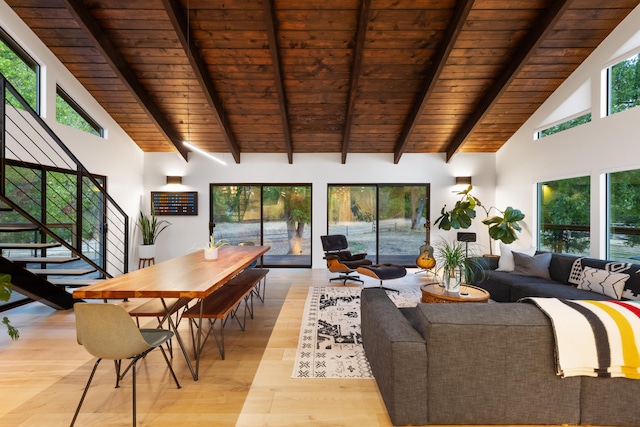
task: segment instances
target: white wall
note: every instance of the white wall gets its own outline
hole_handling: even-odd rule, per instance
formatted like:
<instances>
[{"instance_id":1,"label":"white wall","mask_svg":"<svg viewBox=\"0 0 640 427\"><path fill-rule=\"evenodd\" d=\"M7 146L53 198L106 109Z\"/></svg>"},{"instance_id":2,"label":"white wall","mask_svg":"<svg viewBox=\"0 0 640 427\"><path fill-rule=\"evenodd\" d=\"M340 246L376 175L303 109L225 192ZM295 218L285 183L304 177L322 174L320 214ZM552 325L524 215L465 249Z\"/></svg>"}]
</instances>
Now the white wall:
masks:
<instances>
[{"instance_id":1,"label":"white wall","mask_svg":"<svg viewBox=\"0 0 640 427\"><path fill-rule=\"evenodd\" d=\"M634 53L640 45L640 7L637 7L592 54L531 117L497 154L497 180L496 199L500 205L512 205L532 214L525 219L527 232L522 234L520 243L524 245L535 245L536 225L536 186L538 182L586 175L591 177L591 256L604 257L605 219L600 205L605 199L604 174L608 172L640 168L640 149L638 138L640 127L640 108L635 108L607 117L601 117L601 104L604 100L602 88L602 70L614 60ZM533 140L534 131L547 121L568 98L586 82L591 83L592 122L539 140Z\"/></svg>"},{"instance_id":2,"label":"white wall","mask_svg":"<svg viewBox=\"0 0 640 427\"><path fill-rule=\"evenodd\" d=\"M312 183L312 268L326 268L319 237L327 232L327 184L410 183L431 183L431 219L435 221L444 203L451 207L459 197L452 192L455 176L473 176L474 194L485 203L493 204L495 176L495 154L457 154L448 165L443 154L404 154L398 164L394 166L392 154L349 154L345 165L340 163L340 154L294 154L293 164L288 164L286 154L241 154L241 164L236 164L229 154L220 155L229 165L223 166L198 153L190 153L188 163L171 153L145 153L144 181L145 193L143 205L147 212L150 208L150 191L198 191L198 216L165 216L173 224L158 238L157 261L180 255L205 246L208 236L209 208L209 184L268 183ZM183 185L179 186L165 184L167 175L183 175ZM485 235L483 224L478 234L480 244L486 248L488 239ZM431 241L441 235L446 235L442 231L432 228ZM450 231L447 236L454 239L456 231ZM420 253L416 247L416 256Z\"/></svg>"},{"instance_id":3,"label":"white wall","mask_svg":"<svg viewBox=\"0 0 640 427\"><path fill-rule=\"evenodd\" d=\"M41 95L42 99L41 116L86 168L93 173L107 176L108 191L131 218L135 219L140 207L140 199L143 193L143 153L130 138L84 88L4 1L0 0L0 26L35 60L42 66ZM55 104L56 84L60 85L90 115L107 131L104 139L55 122Z\"/></svg>"}]
</instances>

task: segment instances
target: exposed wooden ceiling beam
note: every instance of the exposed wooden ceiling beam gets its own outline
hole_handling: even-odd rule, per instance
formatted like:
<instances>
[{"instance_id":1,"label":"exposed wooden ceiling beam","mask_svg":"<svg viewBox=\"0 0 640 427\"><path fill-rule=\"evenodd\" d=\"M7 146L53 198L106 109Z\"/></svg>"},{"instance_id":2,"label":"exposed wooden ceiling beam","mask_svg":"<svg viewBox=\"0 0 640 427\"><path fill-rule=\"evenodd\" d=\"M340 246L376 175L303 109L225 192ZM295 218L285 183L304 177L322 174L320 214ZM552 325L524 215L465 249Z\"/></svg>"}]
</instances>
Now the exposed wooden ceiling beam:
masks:
<instances>
[{"instance_id":1,"label":"exposed wooden ceiling beam","mask_svg":"<svg viewBox=\"0 0 640 427\"><path fill-rule=\"evenodd\" d=\"M445 36L434 58L433 64L429 69L421 92L408 117L398 142L394 151L394 164L398 163L415 128L417 120L420 116L437 83L441 73L454 46L472 8L475 0L465 0L457 3L452 17L446 30Z\"/></svg>"},{"instance_id":2,"label":"exposed wooden ceiling beam","mask_svg":"<svg viewBox=\"0 0 640 427\"><path fill-rule=\"evenodd\" d=\"M264 0L263 3L270 51L274 73L275 84L278 97L278 101L283 130L285 147L287 154L289 164L293 164L293 146L291 138L291 132L290 128L286 94L284 88L284 78L281 69L281 61L276 34L277 28L276 24L273 0Z\"/></svg>"},{"instance_id":3,"label":"exposed wooden ceiling beam","mask_svg":"<svg viewBox=\"0 0 640 427\"><path fill-rule=\"evenodd\" d=\"M144 111L155 124L163 135L174 145L183 158L187 161L188 149L183 145L179 134L147 92L125 61L102 28L98 20L94 17L81 0L62 0L68 11L81 28L92 37L95 44L105 60L128 89Z\"/></svg>"},{"instance_id":4,"label":"exposed wooden ceiling beam","mask_svg":"<svg viewBox=\"0 0 640 427\"><path fill-rule=\"evenodd\" d=\"M178 0L162 0L164 6L184 50L187 55L192 70L203 92L203 94L214 113L217 122L236 163L240 163L240 148L227 120L225 118L223 107L208 73L204 62L197 49L195 42L189 33L190 29L188 25L188 17L184 12L180 3Z\"/></svg>"},{"instance_id":5,"label":"exposed wooden ceiling beam","mask_svg":"<svg viewBox=\"0 0 640 427\"><path fill-rule=\"evenodd\" d=\"M507 89L519 72L527 63L531 57L535 54L536 50L570 6L573 0L555 0L543 14L524 41L516 50L514 56L505 70L501 72L500 76L489 89L479 105L462 126L460 130L448 146L446 152L446 161L449 162L453 156L460 148L466 139Z\"/></svg>"},{"instance_id":6,"label":"exposed wooden ceiling beam","mask_svg":"<svg viewBox=\"0 0 640 427\"><path fill-rule=\"evenodd\" d=\"M363 54L370 9L371 0L362 0L356 32L356 43L354 49L354 58L352 66L346 113L345 116L345 123L342 142L342 156L341 158L342 164L346 164L346 158L349 150L351 130L353 119L353 114L358 86L359 77L361 72Z\"/></svg>"}]
</instances>

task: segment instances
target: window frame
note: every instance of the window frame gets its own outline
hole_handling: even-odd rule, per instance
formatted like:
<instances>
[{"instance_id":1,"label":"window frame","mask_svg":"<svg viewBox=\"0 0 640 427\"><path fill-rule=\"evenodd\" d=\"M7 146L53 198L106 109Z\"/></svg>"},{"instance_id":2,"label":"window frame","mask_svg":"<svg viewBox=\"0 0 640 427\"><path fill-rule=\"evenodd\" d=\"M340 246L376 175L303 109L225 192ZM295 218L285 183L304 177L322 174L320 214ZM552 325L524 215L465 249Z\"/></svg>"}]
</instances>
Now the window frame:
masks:
<instances>
[{"instance_id":1,"label":"window frame","mask_svg":"<svg viewBox=\"0 0 640 427\"><path fill-rule=\"evenodd\" d=\"M604 67L604 82L606 91L604 95L605 100L604 103L604 116L606 117L640 106L640 104L618 111L612 113L612 70L615 66L631 59L637 56L637 61L640 61L640 49L636 49L619 57Z\"/></svg>"},{"instance_id":2,"label":"window frame","mask_svg":"<svg viewBox=\"0 0 640 427\"><path fill-rule=\"evenodd\" d=\"M86 121L89 126L96 132L96 134L89 132L85 131L74 126L68 125L66 123L62 123L57 120L57 105L56 108L56 122L61 124L67 126L83 131L98 137L103 138L105 133L104 128L83 109L61 86L57 84L56 87L56 97L58 96L72 108L82 119Z\"/></svg>"},{"instance_id":3,"label":"window frame","mask_svg":"<svg viewBox=\"0 0 640 427\"><path fill-rule=\"evenodd\" d=\"M10 49L30 68L35 72L35 81L36 85L35 90L35 111L38 116L40 116L41 106L41 65L27 53L25 49L22 48L20 44L13 39L1 26L0 29L0 40Z\"/></svg>"}]
</instances>

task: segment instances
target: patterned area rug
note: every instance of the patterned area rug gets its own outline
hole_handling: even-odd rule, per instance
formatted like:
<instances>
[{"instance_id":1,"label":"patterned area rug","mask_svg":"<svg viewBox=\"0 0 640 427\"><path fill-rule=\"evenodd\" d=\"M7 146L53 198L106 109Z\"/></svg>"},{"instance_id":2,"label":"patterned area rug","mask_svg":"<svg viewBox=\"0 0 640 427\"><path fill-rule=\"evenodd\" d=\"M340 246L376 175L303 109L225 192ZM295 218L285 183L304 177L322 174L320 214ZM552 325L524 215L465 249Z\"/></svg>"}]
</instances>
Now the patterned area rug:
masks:
<instances>
[{"instance_id":1,"label":"patterned area rug","mask_svg":"<svg viewBox=\"0 0 640 427\"><path fill-rule=\"evenodd\" d=\"M373 378L362 344L360 326L360 287L315 286L310 288L305 307L292 378ZM422 296L418 287L402 285L400 293L386 291L397 306L402 307L416 306Z\"/></svg>"}]
</instances>

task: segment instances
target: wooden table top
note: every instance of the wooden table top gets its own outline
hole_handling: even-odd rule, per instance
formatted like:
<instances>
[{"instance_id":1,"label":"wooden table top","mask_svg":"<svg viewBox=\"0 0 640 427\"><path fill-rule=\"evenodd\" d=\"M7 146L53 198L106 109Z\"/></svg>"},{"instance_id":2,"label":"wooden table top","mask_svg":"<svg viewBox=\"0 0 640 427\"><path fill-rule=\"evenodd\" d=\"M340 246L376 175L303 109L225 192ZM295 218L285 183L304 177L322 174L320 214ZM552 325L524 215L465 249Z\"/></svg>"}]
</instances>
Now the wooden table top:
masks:
<instances>
[{"instance_id":1,"label":"wooden table top","mask_svg":"<svg viewBox=\"0 0 640 427\"><path fill-rule=\"evenodd\" d=\"M460 293L451 293L446 291L444 287L437 284L429 284L421 286L422 296L422 302L434 303L461 302L488 302L490 296L489 292L481 288L464 284L460 286Z\"/></svg>"},{"instance_id":2,"label":"wooden table top","mask_svg":"<svg viewBox=\"0 0 640 427\"><path fill-rule=\"evenodd\" d=\"M217 260L208 261L204 259L203 249L106 280L96 284L76 289L73 293L74 298L122 299L127 298L204 298L220 287L240 271L247 267L270 249L270 246L224 246L219 249L219 256Z\"/></svg>"}]
</instances>

